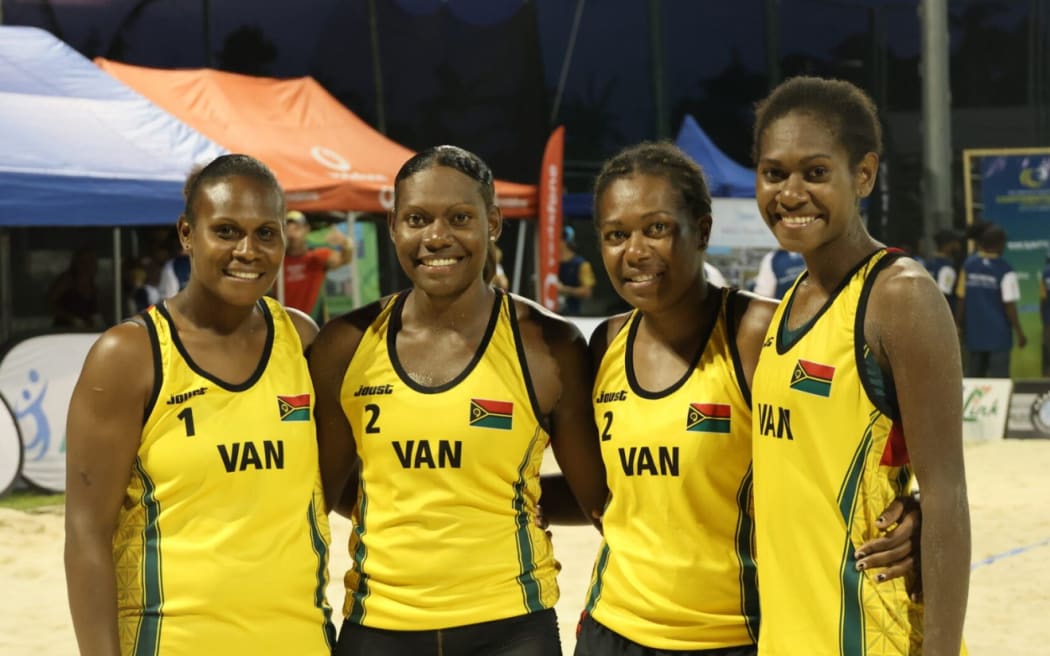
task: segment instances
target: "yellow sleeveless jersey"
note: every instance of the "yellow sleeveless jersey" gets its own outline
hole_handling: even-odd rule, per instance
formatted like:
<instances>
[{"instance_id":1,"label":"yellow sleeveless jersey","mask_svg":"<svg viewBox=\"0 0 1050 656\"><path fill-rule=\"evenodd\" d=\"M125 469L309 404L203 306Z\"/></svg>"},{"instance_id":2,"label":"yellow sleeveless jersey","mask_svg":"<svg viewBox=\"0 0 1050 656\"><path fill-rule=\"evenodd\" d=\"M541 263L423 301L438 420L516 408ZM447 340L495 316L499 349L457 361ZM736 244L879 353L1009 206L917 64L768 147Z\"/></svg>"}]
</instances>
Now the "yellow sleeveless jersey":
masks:
<instances>
[{"instance_id":1,"label":"yellow sleeveless jersey","mask_svg":"<svg viewBox=\"0 0 1050 656\"><path fill-rule=\"evenodd\" d=\"M765 656L788 656L803 653L819 656L915 656L920 653L922 624L921 607L910 602L902 579L877 584L874 578L878 571L856 571L855 547L876 536L875 520L894 498L905 492L910 475L892 402L892 381L883 380L865 345L863 327L867 298L877 273L895 258L881 249L855 267L811 322L791 335L786 324L798 280L776 311L762 350L753 383L754 494L761 583L762 628L758 652Z\"/></svg>"},{"instance_id":2,"label":"yellow sleeveless jersey","mask_svg":"<svg viewBox=\"0 0 1050 656\"><path fill-rule=\"evenodd\" d=\"M248 381L235 386L209 375L206 364L194 362L184 348L164 306L151 307L144 315L152 344L156 384L114 539L118 600L118 621L122 655L167 656L233 653L328 655L335 638L326 597L328 528L321 490L315 429L311 413L313 391L298 335L285 310L268 298L263 308L269 335L259 366Z\"/></svg>"},{"instance_id":3,"label":"yellow sleeveless jersey","mask_svg":"<svg viewBox=\"0 0 1050 656\"><path fill-rule=\"evenodd\" d=\"M758 630L758 600L753 549L754 531L750 508L751 482L751 409L727 309L735 293L724 289L720 313L702 349L683 378L661 393L642 390L636 378L631 355L642 315L635 311L611 342L600 365L594 389L594 409L611 497L603 516L604 540L595 564L586 606L596 621L636 643L662 650L703 650L754 644Z\"/></svg>"},{"instance_id":4,"label":"yellow sleeveless jersey","mask_svg":"<svg viewBox=\"0 0 1050 656\"><path fill-rule=\"evenodd\" d=\"M345 576L347 595L344 612L349 621L390 630L433 630L513 617L553 607L557 600L556 567L549 538L534 523L538 498L540 465L549 436L541 420L526 370L512 297L497 291L490 321L476 355L460 375L443 386L425 387L409 378L396 355L396 340L407 291L389 302L364 335L344 377L340 400L355 437L362 470L349 549L355 565Z\"/></svg>"}]
</instances>

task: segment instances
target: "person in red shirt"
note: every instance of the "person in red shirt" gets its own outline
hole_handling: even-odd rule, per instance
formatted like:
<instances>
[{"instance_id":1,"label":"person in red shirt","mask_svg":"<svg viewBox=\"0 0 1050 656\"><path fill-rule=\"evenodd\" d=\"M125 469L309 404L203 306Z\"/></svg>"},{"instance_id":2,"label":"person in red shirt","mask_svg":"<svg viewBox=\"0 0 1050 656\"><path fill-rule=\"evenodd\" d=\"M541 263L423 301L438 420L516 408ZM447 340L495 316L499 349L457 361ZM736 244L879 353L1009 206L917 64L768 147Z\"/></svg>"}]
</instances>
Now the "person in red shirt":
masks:
<instances>
[{"instance_id":1,"label":"person in red shirt","mask_svg":"<svg viewBox=\"0 0 1050 656\"><path fill-rule=\"evenodd\" d=\"M326 236L326 241L332 248L324 247L310 248L307 243L307 236L311 228L302 212L290 211L287 215L287 249L283 264L284 284L284 304L310 314L321 324L323 320L323 309L318 302L325 275L328 270L347 264L351 260L353 252L351 239L332 226Z\"/></svg>"}]
</instances>

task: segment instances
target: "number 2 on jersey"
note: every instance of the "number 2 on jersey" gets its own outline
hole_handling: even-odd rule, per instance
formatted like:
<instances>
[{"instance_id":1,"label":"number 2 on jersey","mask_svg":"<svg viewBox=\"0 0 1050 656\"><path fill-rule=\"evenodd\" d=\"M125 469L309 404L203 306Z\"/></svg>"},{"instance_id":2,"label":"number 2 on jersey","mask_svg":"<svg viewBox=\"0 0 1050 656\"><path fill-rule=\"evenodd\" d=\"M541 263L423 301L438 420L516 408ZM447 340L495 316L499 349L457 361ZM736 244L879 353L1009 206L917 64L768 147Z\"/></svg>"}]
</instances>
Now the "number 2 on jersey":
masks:
<instances>
[{"instance_id":1,"label":"number 2 on jersey","mask_svg":"<svg viewBox=\"0 0 1050 656\"><path fill-rule=\"evenodd\" d=\"M380 432L380 428L377 426L377 422L380 412L380 407L376 404L368 404L364 406L364 410L369 413L370 417L366 425L365 433L370 434L375 434Z\"/></svg>"}]
</instances>

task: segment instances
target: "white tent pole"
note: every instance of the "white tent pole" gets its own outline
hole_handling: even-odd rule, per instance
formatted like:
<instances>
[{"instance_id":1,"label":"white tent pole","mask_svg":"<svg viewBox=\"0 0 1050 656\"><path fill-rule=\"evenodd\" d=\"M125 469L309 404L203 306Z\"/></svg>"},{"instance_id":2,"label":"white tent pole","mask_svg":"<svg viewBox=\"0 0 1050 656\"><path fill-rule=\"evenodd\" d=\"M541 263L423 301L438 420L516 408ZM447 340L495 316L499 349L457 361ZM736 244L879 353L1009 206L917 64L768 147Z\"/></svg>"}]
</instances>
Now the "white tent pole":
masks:
<instances>
[{"instance_id":1,"label":"white tent pole","mask_svg":"<svg viewBox=\"0 0 1050 656\"><path fill-rule=\"evenodd\" d=\"M351 296L354 308L362 306L361 292L361 288L359 276L359 264L356 249L356 224L357 212L347 212L346 217L347 235L349 240L347 248L351 249L351 260L349 264L351 276Z\"/></svg>"},{"instance_id":2,"label":"white tent pole","mask_svg":"<svg viewBox=\"0 0 1050 656\"><path fill-rule=\"evenodd\" d=\"M285 305L285 296L284 273L284 269L283 260L278 272L276 283L276 299L283 305Z\"/></svg>"},{"instance_id":3,"label":"white tent pole","mask_svg":"<svg viewBox=\"0 0 1050 656\"><path fill-rule=\"evenodd\" d=\"M518 219L518 231L515 248L515 256L513 277L511 289L514 293L521 294L521 282L524 259L525 246L527 238L527 221L524 219Z\"/></svg>"}]
</instances>

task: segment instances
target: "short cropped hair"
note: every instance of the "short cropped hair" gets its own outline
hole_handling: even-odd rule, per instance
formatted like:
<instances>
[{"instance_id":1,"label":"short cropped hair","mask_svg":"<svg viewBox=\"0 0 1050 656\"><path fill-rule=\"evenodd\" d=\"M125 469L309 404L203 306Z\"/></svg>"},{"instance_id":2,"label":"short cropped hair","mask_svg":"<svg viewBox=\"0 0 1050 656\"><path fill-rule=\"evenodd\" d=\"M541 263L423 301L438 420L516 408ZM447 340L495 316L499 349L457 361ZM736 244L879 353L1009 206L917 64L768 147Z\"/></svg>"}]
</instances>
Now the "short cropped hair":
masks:
<instances>
[{"instance_id":1,"label":"short cropped hair","mask_svg":"<svg viewBox=\"0 0 1050 656\"><path fill-rule=\"evenodd\" d=\"M786 80L775 88L767 97L756 104L752 154L754 161L758 162L762 136L772 123L790 113L795 112L811 115L829 128L838 142L842 144L847 152L850 165L855 167L867 153L882 154L882 132L875 104L865 92L848 81L807 76L800 76Z\"/></svg>"}]
</instances>

